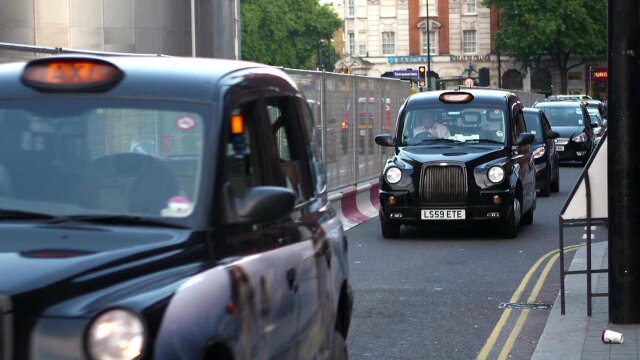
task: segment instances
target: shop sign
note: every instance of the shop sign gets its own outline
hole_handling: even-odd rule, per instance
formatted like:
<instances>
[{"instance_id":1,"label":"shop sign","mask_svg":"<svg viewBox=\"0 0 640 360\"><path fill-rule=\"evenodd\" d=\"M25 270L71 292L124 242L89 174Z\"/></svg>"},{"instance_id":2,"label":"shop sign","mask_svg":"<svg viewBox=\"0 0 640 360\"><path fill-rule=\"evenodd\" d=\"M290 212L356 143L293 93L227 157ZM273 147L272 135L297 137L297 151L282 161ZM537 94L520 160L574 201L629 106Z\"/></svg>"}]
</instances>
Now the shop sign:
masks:
<instances>
[{"instance_id":1,"label":"shop sign","mask_svg":"<svg viewBox=\"0 0 640 360\"><path fill-rule=\"evenodd\" d=\"M593 71L593 80L596 81L604 81L608 80L608 69L603 67L604 68L595 68Z\"/></svg>"}]
</instances>

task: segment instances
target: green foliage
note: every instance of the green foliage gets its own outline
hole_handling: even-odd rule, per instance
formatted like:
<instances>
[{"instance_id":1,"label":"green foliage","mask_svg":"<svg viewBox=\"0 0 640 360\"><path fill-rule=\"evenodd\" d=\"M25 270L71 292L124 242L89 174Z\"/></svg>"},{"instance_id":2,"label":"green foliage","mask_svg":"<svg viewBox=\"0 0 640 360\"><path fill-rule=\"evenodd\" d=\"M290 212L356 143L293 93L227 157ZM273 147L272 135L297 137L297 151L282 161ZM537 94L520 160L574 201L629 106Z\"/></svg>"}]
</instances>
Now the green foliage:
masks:
<instances>
[{"instance_id":1,"label":"green foliage","mask_svg":"<svg viewBox=\"0 0 640 360\"><path fill-rule=\"evenodd\" d=\"M539 63L542 56L549 56L554 62L560 71L565 73L569 69L577 65L568 66L569 57L576 56L586 61L590 59L601 59L606 58L607 35L607 0L483 0L484 5L496 5L500 12L500 29L496 35L496 43L500 52L513 57L523 64L523 69Z\"/></svg>"},{"instance_id":2,"label":"green foliage","mask_svg":"<svg viewBox=\"0 0 640 360\"><path fill-rule=\"evenodd\" d=\"M320 6L318 0L241 0L241 50L243 59L278 66L301 69L315 69L317 65L318 53L323 61L331 57L323 54L330 54L331 49L323 49L333 36L334 32L342 26L342 22L336 13L327 6Z\"/></svg>"}]
</instances>

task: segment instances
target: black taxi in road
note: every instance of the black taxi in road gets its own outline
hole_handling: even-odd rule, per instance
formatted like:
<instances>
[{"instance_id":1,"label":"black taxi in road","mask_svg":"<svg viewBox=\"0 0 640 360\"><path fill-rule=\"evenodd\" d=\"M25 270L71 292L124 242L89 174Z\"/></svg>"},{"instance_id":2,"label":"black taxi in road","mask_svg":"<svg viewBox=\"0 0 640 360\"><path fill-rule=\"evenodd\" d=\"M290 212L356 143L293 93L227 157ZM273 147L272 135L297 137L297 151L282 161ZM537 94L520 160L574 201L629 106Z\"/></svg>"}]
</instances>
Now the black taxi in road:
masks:
<instances>
[{"instance_id":1,"label":"black taxi in road","mask_svg":"<svg viewBox=\"0 0 640 360\"><path fill-rule=\"evenodd\" d=\"M515 94L500 90L466 88L459 90L434 91L415 94L408 98L400 110L395 134L381 134L376 137L376 144L395 148L394 155L388 159L380 177L380 211L379 216L383 236L387 238L399 237L401 225L431 225L441 223L460 223L472 221L495 223L505 238L516 238L519 224L532 224L536 201L535 167L530 147L535 135L526 132L522 103Z\"/></svg>"},{"instance_id":2,"label":"black taxi in road","mask_svg":"<svg viewBox=\"0 0 640 360\"><path fill-rule=\"evenodd\" d=\"M348 274L347 245L340 220L327 200L324 166L318 151L318 137L308 105L295 83L282 70L255 63L224 60L159 57L111 57L62 55L0 66L0 274L0 359L112 359L339 359L347 357L345 342L353 303Z\"/></svg>"}]
</instances>

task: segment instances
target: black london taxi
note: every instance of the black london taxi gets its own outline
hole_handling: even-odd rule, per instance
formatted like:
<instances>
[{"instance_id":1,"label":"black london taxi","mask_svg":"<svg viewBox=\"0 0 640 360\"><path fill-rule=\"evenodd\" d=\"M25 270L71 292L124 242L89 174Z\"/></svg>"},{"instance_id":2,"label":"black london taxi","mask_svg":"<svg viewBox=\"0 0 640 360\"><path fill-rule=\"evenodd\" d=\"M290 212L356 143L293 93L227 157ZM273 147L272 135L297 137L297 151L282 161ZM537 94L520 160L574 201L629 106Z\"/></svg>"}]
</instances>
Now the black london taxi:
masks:
<instances>
[{"instance_id":1,"label":"black london taxi","mask_svg":"<svg viewBox=\"0 0 640 360\"><path fill-rule=\"evenodd\" d=\"M385 134L377 135L375 142L382 146L395 147L394 155L386 161L380 179L380 218L382 234L385 238L399 237L401 225L428 225L442 223L484 222L497 224L503 237L516 238L519 224L531 224L536 206L535 169L530 147L535 135L527 133L522 111L524 106L515 94L501 90L465 88L460 90L429 91L412 95L400 109L395 135Z\"/></svg>"},{"instance_id":2,"label":"black london taxi","mask_svg":"<svg viewBox=\"0 0 640 360\"><path fill-rule=\"evenodd\" d=\"M347 245L340 219L328 201L322 160L318 151L318 138L307 102L294 82L281 70L261 64L227 60L163 57L64 55L0 65L0 299L0 359L112 359L254 359L258 358L337 359L346 358L346 341L353 301L348 275Z\"/></svg>"},{"instance_id":3,"label":"black london taxi","mask_svg":"<svg viewBox=\"0 0 640 360\"><path fill-rule=\"evenodd\" d=\"M559 157L554 140L559 137L558 133L552 130L543 110L533 108L525 108L523 112L528 132L533 134L535 137L534 141L531 145L531 151L532 151L536 168L536 187L539 191L540 196L549 196L551 192L558 192L560 179L559 168Z\"/></svg>"},{"instance_id":4,"label":"black london taxi","mask_svg":"<svg viewBox=\"0 0 640 360\"><path fill-rule=\"evenodd\" d=\"M583 102L579 101L546 101L535 104L534 107L544 111L553 131L558 133L559 137L555 139L556 147L561 161L572 161L586 164L594 148L595 140L594 128L599 126L597 122L593 124L587 109Z\"/></svg>"}]
</instances>

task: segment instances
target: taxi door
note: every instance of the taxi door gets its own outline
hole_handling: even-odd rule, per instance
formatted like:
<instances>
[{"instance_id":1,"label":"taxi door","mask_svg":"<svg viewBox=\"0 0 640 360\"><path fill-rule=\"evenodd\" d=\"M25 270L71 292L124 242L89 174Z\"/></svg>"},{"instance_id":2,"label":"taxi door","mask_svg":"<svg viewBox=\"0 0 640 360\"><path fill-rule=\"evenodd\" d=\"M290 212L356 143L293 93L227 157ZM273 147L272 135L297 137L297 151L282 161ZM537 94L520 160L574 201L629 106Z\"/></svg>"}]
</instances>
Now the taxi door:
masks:
<instances>
[{"instance_id":1,"label":"taxi door","mask_svg":"<svg viewBox=\"0 0 640 360\"><path fill-rule=\"evenodd\" d=\"M295 210L291 215L291 221L284 224L284 229L288 239L298 241L293 246L301 257L300 265L296 270L296 287L297 359L322 359L319 355L328 351L333 331L334 317L331 306L333 297L328 268L331 262L331 250L322 230L319 225L321 221L318 211L312 207L315 195L312 177L313 171L310 166L307 135L304 121L297 97L279 94L271 94L266 99L267 108L272 128L272 132L279 159L278 169L283 185L294 191L297 197Z\"/></svg>"},{"instance_id":2,"label":"taxi door","mask_svg":"<svg viewBox=\"0 0 640 360\"><path fill-rule=\"evenodd\" d=\"M238 307L239 331L237 335L236 356L240 359L295 359L297 336L297 299L300 279L306 275L302 273L303 251L299 233L291 230L291 216L287 215L275 221L257 223L224 225L222 229L223 235L221 241L216 238L216 254L224 254L223 262L230 261L228 270L232 283L232 294ZM231 104L228 116L229 126L223 126L225 141L220 195L228 202L240 203L253 188L259 186L279 186L273 164L275 151L269 135L271 130L263 99L253 91L239 89L236 94L231 90L232 99L238 98L238 104ZM225 213L229 211L223 207L219 211Z\"/></svg>"}]
</instances>

